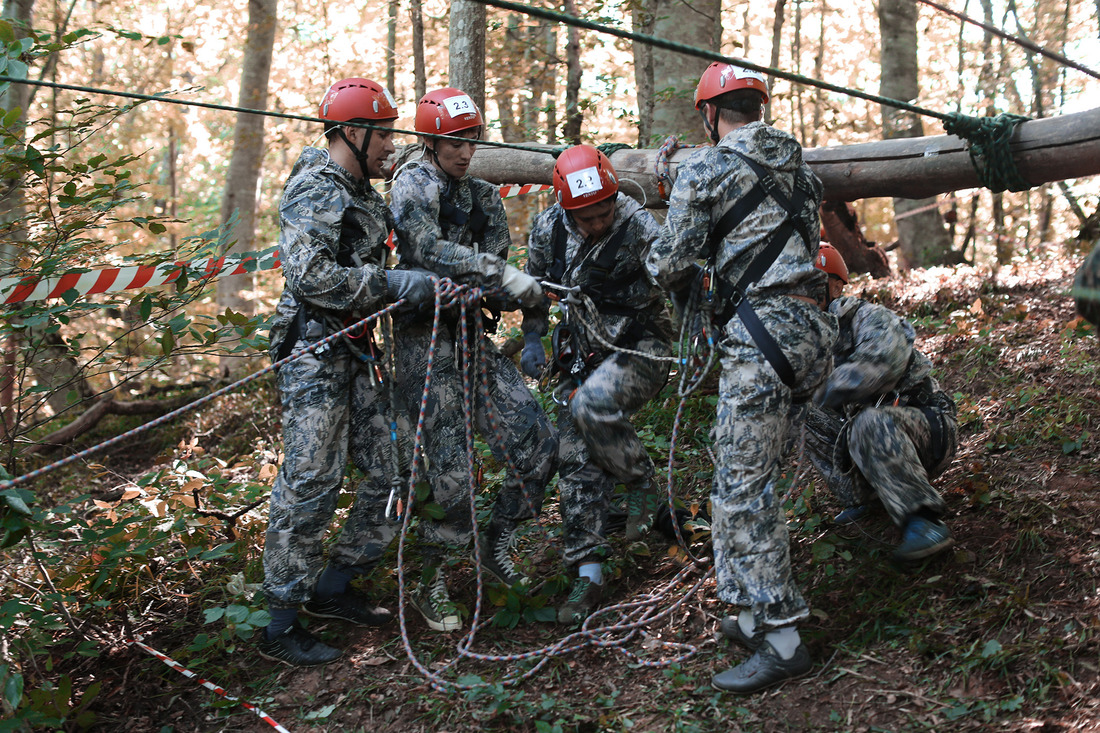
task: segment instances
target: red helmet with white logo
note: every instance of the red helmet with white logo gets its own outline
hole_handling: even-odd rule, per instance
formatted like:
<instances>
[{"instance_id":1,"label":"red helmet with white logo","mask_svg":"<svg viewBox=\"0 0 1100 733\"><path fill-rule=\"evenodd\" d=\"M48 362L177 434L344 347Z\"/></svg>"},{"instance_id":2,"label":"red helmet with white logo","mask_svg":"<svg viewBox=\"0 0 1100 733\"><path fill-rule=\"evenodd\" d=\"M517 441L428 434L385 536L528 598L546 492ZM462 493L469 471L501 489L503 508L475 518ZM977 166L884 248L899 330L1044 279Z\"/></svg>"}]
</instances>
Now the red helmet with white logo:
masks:
<instances>
[{"instance_id":1,"label":"red helmet with white logo","mask_svg":"<svg viewBox=\"0 0 1100 733\"><path fill-rule=\"evenodd\" d=\"M821 242L819 246L819 250L814 263L817 268L832 276L836 277L846 284L849 282L849 272L846 264L841 254L830 244L826 242Z\"/></svg>"},{"instance_id":2,"label":"red helmet with white logo","mask_svg":"<svg viewBox=\"0 0 1100 733\"><path fill-rule=\"evenodd\" d=\"M359 119L384 121L397 119L399 115L393 98L386 89L374 81L363 78L346 78L335 83L329 88L320 104L318 116L328 123L327 127L335 123L341 123Z\"/></svg>"},{"instance_id":3,"label":"red helmet with white logo","mask_svg":"<svg viewBox=\"0 0 1100 733\"><path fill-rule=\"evenodd\" d=\"M476 104L470 96L458 89L448 87L429 92L422 97L418 104L415 117L415 130L420 133L446 135L470 129L483 127L484 123L482 115Z\"/></svg>"},{"instance_id":4,"label":"red helmet with white logo","mask_svg":"<svg viewBox=\"0 0 1100 733\"><path fill-rule=\"evenodd\" d=\"M752 89L760 92L763 98L762 103L766 104L769 99L766 77L758 72L750 70L734 64L719 62L713 62L704 72L699 81L695 94L695 109L700 109L703 103L734 90L743 89Z\"/></svg>"},{"instance_id":5,"label":"red helmet with white logo","mask_svg":"<svg viewBox=\"0 0 1100 733\"><path fill-rule=\"evenodd\" d=\"M619 187L616 173L607 156L591 145L577 145L566 150L559 155L553 171L553 183L558 202L566 210L578 209L597 203L615 195Z\"/></svg>"}]
</instances>

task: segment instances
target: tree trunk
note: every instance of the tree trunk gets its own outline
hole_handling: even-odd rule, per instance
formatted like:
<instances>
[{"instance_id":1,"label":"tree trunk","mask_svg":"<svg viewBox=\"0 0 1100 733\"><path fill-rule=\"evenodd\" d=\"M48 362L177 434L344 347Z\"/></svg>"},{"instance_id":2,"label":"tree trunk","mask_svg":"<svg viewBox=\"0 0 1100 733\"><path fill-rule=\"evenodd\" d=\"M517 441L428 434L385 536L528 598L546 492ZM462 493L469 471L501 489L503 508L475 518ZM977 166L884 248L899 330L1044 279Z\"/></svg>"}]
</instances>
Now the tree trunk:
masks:
<instances>
[{"instance_id":1,"label":"tree trunk","mask_svg":"<svg viewBox=\"0 0 1100 733\"><path fill-rule=\"evenodd\" d=\"M826 22L826 16L829 11L826 0L822 0L819 10L820 14L820 22L818 43L813 74L816 79L823 79L823 71L826 42L825 36ZM824 116L824 92L816 86L813 92L813 124L809 144L815 147L819 144L819 136Z\"/></svg>"},{"instance_id":2,"label":"tree trunk","mask_svg":"<svg viewBox=\"0 0 1100 733\"><path fill-rule=\"evenodd\" d=\"M785 17L785 0L775 0L772 31L772 45L769 65L773 68L778 68L782 37L782 29ZM765 106L763 120L769 123L772 119L771 108L773 97L769 94L769 101ZM774 86L774 79L769 79L769 90Z\"/></svg>"},{"instance_id":3,"label":"tree trunk","mask_svg":"<svg viewBox=\"0 0 1100 733\"><path fill-rule=\"evenodd\" d=\"M19 254L20 242L25 241L26 231L20 223L23 218L25 205L22 190L16 181L2 181L0 185L0 228L5 233L0 242L0 276L6 275L11 269ZM0 375L0 408L2 415L0 422L0 437L6 438L18 421L15 411L16 353L19 343L14 331L8 331L4 345L4 358ZM5 113L17 108L24 111L11 124L9 129L22 139L31 87L27 85L9 83L0 98L0 106ZM30 25L33 11L33 0L4 0L1 17L12 22L15 27L17 37L24 37Z\"/></svg>"},{"instance_id":4,"label":"tree trunk","mask_svg":"<svg viewBox=\"0 0 1100 733\"><path fill-rule=\"evenodd\" d=\"M396 41L398 8L399 0L389 0L388 5L386 61L386 86L391 95L396 97Z\"/></svg>"},{"instance_id":5,"label":"tree trunk","mask_svg":"<svg viewBox=\"0 0 1100 733\"><path fill-rule=\"evenodd\" d=\"M453 0L450 9L449 44L449 85L462 90L469 95L484 113L485 107L485 54L486 6L474 0Z\"/></svg>"},{"instance_id":6,"label":"tree trunk","mask_svg":"<svg viewBox=\"0 0 1100 733\"><path fill-rule=\"evenodd\" d=\"M580 57L580 46L578 29L570 25L567 31L566 52L566 71L565 116L562 132L563 141L572 144L580 143L583 117L579 105L579 97L581 84L582 72ZM576 15L576 9L573 0L564 0L565 13Z\"/></svg>"},{"instance_id":7,"label":"tree trunk","mask_svg":"<svg viewBox=\"0 0 1100 733\"><path fill-rule=\"evenodd\" d=\"M238 217L230 238L230 244L221 254L252 251L253 247L258 190L264 150L264 115L240 113L237 118L233 148L221 208L222 226L229 224L235 211ZM267 106L268 86L277 21L277 0L249 0L249 22L242 69L241 86L238 106L248 109L265 110ZM217 287L219 307L251 315L255 310L252 296L253 277L250 273L219 279ZM243 364L233 357L222 357L221 370L224 375L235 371Z\"/></svg>"},{"instance_id":8,"label":"tree trunk","mask_svg":"<svg viewBox=\"0 0 1100 733\"><path fill-rule=\"evenodd\" d=\"M653 125L654 103L654 65L653 47L647 44L636 42L632 44L635 81L637 90L636 97L638 108L638 147L652 147L657 141L651 139ZM632 27L634 32L652 36L654 28L653 0L639 0L632 5Z\"/></svg>"},{"instance_id":9,"label":"tree trunk","mask_svg":"<svg viewBox=\"0 0 1100 733\"><path fill-rule=\"evenodd\" d=\"M867 273L874 277L884 277L890 274L889 264L885 253L873 242L868 242L863 233L853 207L846 202L834 202L824 202L821 211L821 221L825 234L823 239L833 245L842 255L850 273Z\"/></svg>"},{"instance_id":10,"label":"tree trunk","mask_svg":"<svg viewBox=\"0 0 1100 733\"><path fill-rule=\"evenodd\" d=\"M693 104L695 88L708 63L694 57L661 49L653 48L653 87L655 99L652 134L663 138L669 135L677 135L684 143L700 143L705 141L705 133ZM657 37L714 51L719 51L721 37L721 0L700 0L696 2L685 2L681 0L652 0L651 6L654 19L653 34Z\"/></svg>"},{"instance_id":11,"label":"tree trunk","mask_svg":"<svg viewBox=\"0 0 1100 733\"><path fill-rule=\"evenodd\" d=\"M413 52L415 101L418 102L426 93L426 77L424 47L424 32L421 0L410 0L410 20L412 28L412 38Z\"/></svg>"},{"instance_id":12,"label":"tree trunk","mask_svg":"<svg viewBox=\"0 0 1100 733\"><path fill-rule=\"evenodd\" d=\"M916 99L919 93L917 57L917 13L916 0L880 0L879 9L881 68L880 95L907 102ZM903 268L928 266L945 262L951 250L951 245L943 219L936 207L934 199L914 200L894 198L894 206L899 244L899 260ZM924 133L920 117L914 113L882 105L881 110L885 139L921 137Z\"/></svg>"}]
</instances>

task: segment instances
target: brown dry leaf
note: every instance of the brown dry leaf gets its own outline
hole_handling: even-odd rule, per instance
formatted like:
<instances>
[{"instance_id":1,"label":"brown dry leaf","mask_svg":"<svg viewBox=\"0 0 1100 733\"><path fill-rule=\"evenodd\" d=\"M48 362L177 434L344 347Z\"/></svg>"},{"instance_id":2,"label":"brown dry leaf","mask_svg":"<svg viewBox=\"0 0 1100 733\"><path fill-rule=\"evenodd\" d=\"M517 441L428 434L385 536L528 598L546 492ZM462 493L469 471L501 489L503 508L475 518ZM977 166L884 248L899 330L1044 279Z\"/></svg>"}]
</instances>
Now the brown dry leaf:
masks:
<instances>
[{"instance_id":1,"label":"brown dry leaf","mask_svg":"<svg viewBox=\"0 0 1100 733\"><path fill-rule=\"evenodd\" d=\"M201 479L195 479L188 482L181 487L179 492L189 494L196 489L201 489L205 485L205 481Z\"/></svg>"},{"instance_id":2,"label":"brown dry leaf","mask_svg":"<svg viewBox=\"0 0 1100 733\"><path fill-rule=\"evenodd\" d=\"M143 491L135 489L131 489L124 492L121 498L122 501L126 501L137 498L143 495Z\"/></svg>"},{"instance_id":3,"label":"brown dry leaf","mask_svg":"<svg viewBox=\"0 0 1100 733\"><path fill-rule=\"evenodd\" d=\"M386 656L374 656L357 660L357 664L367 666L379 666L391 663L393 659Z\"/></svg>"}]
</instances>

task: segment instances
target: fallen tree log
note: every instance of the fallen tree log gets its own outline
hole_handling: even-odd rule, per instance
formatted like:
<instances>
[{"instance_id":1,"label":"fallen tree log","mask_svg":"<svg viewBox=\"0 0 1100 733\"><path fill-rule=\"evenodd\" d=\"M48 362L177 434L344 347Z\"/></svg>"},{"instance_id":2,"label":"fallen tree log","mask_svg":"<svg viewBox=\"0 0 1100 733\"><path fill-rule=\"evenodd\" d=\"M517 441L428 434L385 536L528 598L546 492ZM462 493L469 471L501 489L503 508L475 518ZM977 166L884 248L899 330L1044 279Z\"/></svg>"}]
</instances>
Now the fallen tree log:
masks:
<instances>
[{"instance_id":1,"label":"fallen tree log","mask_svg":"<svg viewBox=\"0 0 1100 733\"><path fill-rule=\"evenodd\" d=\"M168 400L147 399L120 401L108 396L97 401L77 418L64 427L45 436L36 444L31 446L25 451L27 455L47 453L72 442L81 435L91 430L107 415L149 415L160 416L191 402L191 397L183 396Z\"/></svg>"},{"instance_id":2,"label":"fallen tree log","mask_svg":"<svg viewBox=\"0 0 1100 733\"><path fill-rule=\"evenodd\" d=\"M824 183L826 200L845 201L876 197L920 198L981 185L963 140L950 134L811 149L805 150L805 159ZM1015 129L1011 145L1018 171L1034 185L1100 174L1100 108L1085 112L1023 122ZM480 146L472 159L470 173L493 183L551 184L554 146L545 145L546 153ZM665 206L658 193L655 169L657 149L624 149L613 152L610 158L622 182L622 190L653 209ZM674 179L676 168L692 154L692 148L679 148L669 158L670 172Z\"/></svg>"}]
</instances>

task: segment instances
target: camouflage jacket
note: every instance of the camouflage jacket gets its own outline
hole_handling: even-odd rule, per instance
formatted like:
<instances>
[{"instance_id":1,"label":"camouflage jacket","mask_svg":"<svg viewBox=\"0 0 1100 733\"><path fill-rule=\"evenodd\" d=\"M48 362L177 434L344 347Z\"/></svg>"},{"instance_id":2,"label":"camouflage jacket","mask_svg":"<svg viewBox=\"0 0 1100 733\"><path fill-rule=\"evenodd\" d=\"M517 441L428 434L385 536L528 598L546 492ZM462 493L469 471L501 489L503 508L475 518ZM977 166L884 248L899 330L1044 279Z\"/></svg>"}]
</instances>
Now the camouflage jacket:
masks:
<instances>
[{"instance_id":1,"label":"camouflage jacket","mask_svg":"<svg viewBox=\"0 0 1100 733\"><path fill-rule=\"evenodd\" d=\"M840 330L834 350L835 365L824 388L843 398L844 403L861 405L875 402L881 397L927 390L926 399L938 391L939 386L931 375L931 361L914 347L915 331L910 323L885 307L856 298L846 296L835 299L828 308L838 319Z\"/></svg>"},{"instance_id":2,"label":"camouflage jacket","mask_svg":"<svg viewBox=\"0 0 1100 733\"><path fill-rule=\"evenodd\" d=\"M391 208L395 218L399 241L398 251L402 264L423 268L459 283L487 287L499 287L511 240L506 214L497 187L483 180L467 176L457 180L439 170L429 160L418 160L405 167L396 177L391 192ZM475 242L470 220L475 201L486 218L481 242ZM441 225L441 210L446 205L459 212Z\"/></svg>"},{"instance_id":3,"label":"camouflage jacket","mask_svg":"<svg viewBox=\"0 0 1100 733\"><path fill-rule=\"evenodd\" d=\"M302 304L319 316L334 315L342 322L349 315L366 316L382 307L386 293L385 260L385 243L392 228L392 217L381 196L365 180L357 180L330 158L326 150L306 147L297 161L285 185L279 209L280 219L279 247L285 286L271 324L270 353L275 356Z\"/></svg>"},{"instance_id":4,"label":"camouflage jacket","mask_svg":"<svg viewBox=\"0 0 1100 733\"><path fill-rule=\"evenodd\" d=\"M558 284L567 287L580 286L593 300L600 315L583 314L589 322L596 321L603 337L618 345L632 323L646 327L646 335L671 339L671 328L664 304L664 294L649 278L644 266L646 256L659 235L659 226L651 215L632 198L621 195L616 200L614 220L608 232L594 242L587 242L561 206L557 203L537 216L529 236L526 272L542 282L560 267L564 266ZM522 331L545 335L548 330L548 301L540 308L524 309ZM610 272L597 275L592 268L604 255L609 246L617 246ZM559 224L565 236L564 262L556 265L554 249L555 229ZM570 326L582 327L582 321L574 319ZM634 340L642 336L640 328ZM598 342L589 336L594 347ZM624 283L622 290L615 287Z\"/></svg>"},{"instance_id":5,"label":"camouflage jacket","mask_svg":"<svg viewBox=\"0 0 1100 733\"><path fill-rule=\"evenodd\" d=\"M669 212L660 237L651 249L646 264L652 276L664 287L675 292L688 285L697 261L710 261L713 257L718 275L730 285L735 284L759 252L766 247L770 235L785 219L788 212L769 195L714 248L718 251L708 251L708 238L722 216L756 185L758 178L749 166L732 151L736 150L769 170L785 194L791 195L796 173L802 176L812 191L799 213L812 241L806 242L794 231L774 263L762 277L746 291L751 300L787 293L823 300L826 275L812 265L819 243L820 220L818 212L823 186L802 159L802 148L791 135L757 121L731 131L715 146L701 149L679 167L669 202Z\"/></svg>"}]
</instances>

